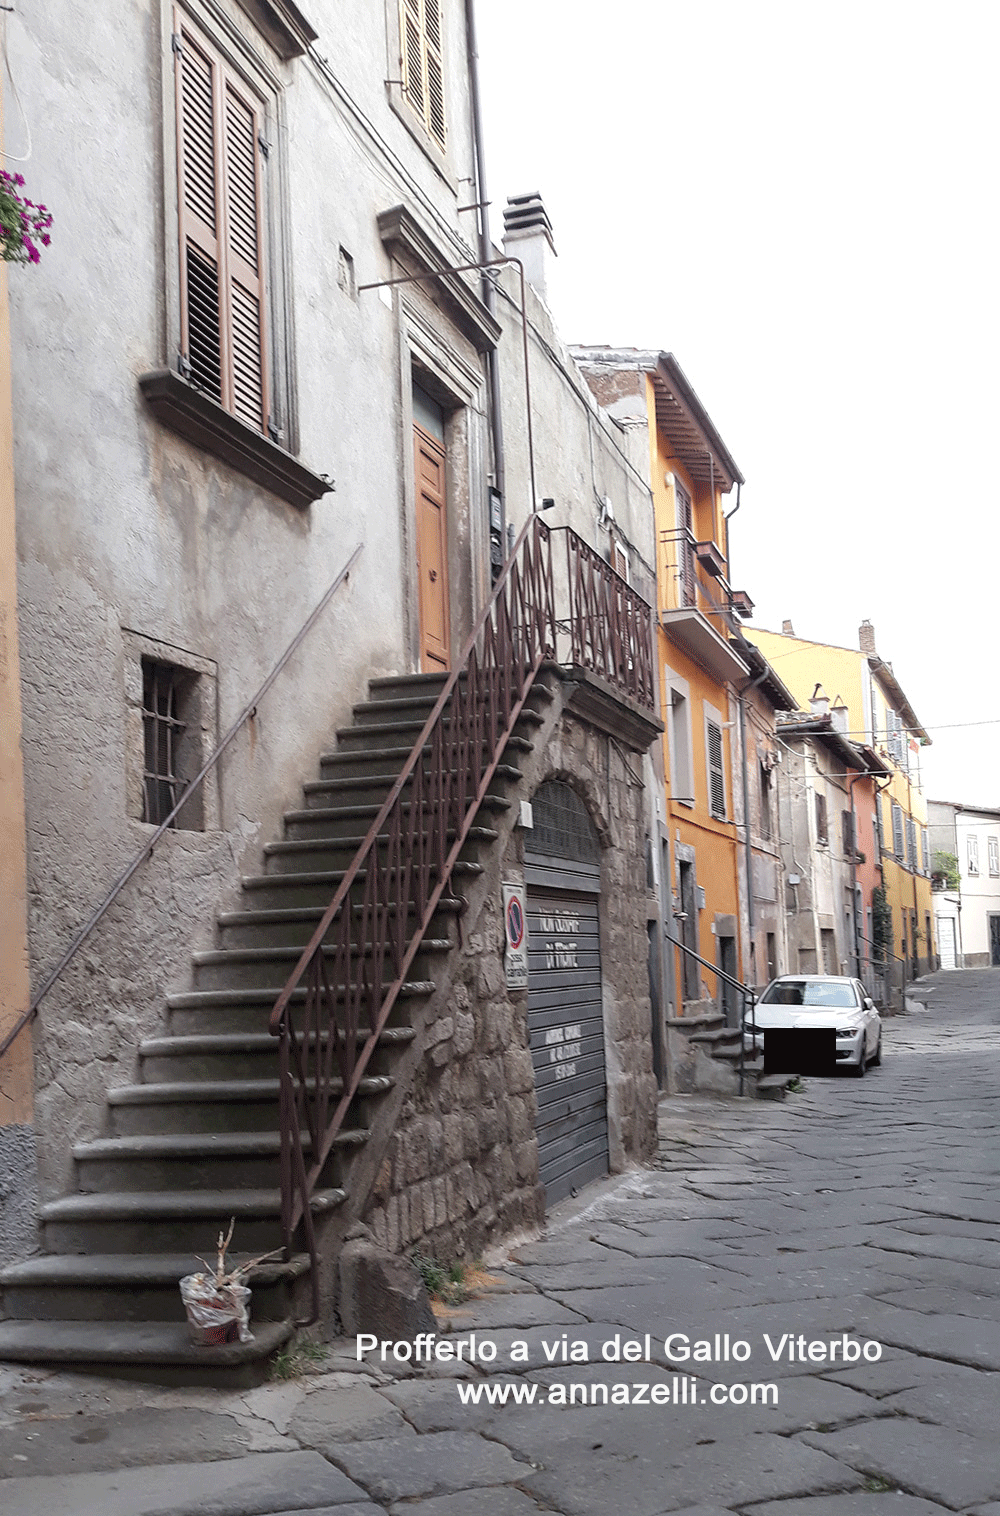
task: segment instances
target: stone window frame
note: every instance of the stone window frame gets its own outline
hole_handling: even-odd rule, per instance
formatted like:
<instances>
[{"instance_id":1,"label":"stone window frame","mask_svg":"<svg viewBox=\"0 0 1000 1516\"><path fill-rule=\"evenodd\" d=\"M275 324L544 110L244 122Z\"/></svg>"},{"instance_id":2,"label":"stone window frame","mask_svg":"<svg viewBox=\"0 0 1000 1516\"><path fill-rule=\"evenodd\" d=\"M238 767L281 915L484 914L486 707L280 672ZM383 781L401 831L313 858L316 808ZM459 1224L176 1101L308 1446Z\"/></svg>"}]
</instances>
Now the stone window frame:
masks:
<instances>
[{"instance_id":1,"label":"stone window frame","mask_svg":"<svg viewBox=\"0 0 1000 1516\"><path fill-rule=\"evenodd\" d=\"M154 831L156 824L143 820L144 731L143 712L143 659L178 668L198 677L196 702L188 729L193 740L189 752L185 777L192 777L215 750L218 742L218 666L215 661L123 626L121 630L123 645L125 719L125 785L126 813L130 819L145 830ZM190 804L195 807L188 822L177 827L187 835L221 830L220 800L217 768L207 775L201 786L198 801L193 796Z\"/></svg>"}]
</instances>

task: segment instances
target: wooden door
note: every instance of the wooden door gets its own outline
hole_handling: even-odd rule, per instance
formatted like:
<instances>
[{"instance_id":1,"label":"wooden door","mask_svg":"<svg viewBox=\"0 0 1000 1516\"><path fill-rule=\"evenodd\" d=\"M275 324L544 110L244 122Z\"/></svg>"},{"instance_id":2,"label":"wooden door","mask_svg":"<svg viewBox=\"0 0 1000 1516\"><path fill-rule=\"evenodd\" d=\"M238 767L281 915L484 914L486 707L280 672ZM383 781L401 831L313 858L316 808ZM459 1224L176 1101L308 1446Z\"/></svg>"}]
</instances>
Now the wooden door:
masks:
<instances>
[{"instance_id":1,"label":"wooden door","mask_svg":"<svg viewBox=\"0 0 1000 1516\"><path fill-rule=\"evenodd\" d=\"M426 672L448 671L450 664L449 596L447 564L447 520L445 482L445 450L443 444L416 424L414 430L417 522L417 569L418 573L421 671Z\"/></svg>"}]
</instances>

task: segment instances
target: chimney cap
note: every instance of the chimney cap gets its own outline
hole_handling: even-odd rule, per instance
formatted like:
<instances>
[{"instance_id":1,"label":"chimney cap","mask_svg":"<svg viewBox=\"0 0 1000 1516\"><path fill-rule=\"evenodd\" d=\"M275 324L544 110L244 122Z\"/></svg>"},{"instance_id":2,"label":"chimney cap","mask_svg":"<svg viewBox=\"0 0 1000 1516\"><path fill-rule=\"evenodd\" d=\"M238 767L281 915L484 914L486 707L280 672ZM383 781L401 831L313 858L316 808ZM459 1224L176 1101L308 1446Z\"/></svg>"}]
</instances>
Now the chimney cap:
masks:
<instances>
[{"instance_id":1,"label":"chimney cap","mask_svg":"<svg viewBox=\"0 0 1000 1516\"><path fill-rule=\"evenodd\" d=\"M519 195L509 196L503 213L505 238L511 235L539 232L543 232L552 243L552 225L539 191Z\"/></svg>"}]
</instances>

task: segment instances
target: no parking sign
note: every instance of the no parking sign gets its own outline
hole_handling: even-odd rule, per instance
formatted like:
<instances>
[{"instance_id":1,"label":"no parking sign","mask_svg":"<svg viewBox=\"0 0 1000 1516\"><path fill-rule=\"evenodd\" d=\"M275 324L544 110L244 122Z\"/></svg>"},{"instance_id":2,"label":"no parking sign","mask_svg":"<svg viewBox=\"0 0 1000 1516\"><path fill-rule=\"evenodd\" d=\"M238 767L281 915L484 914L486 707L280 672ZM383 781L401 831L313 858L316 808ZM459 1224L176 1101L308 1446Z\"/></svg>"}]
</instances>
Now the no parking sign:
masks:
<instances>
[{"instance_id":1,"label":"no parking sign","mask_svg":"<svg viewBox=\"0 0 1000 1516\"><path fill-rule=\"evenodd\" d=\"M505 883L502 887L505 929L505 976L508 989L526 989L528 984L527 933L526 919L525 894L523 885Z\"/></svg>"}]
</instances>

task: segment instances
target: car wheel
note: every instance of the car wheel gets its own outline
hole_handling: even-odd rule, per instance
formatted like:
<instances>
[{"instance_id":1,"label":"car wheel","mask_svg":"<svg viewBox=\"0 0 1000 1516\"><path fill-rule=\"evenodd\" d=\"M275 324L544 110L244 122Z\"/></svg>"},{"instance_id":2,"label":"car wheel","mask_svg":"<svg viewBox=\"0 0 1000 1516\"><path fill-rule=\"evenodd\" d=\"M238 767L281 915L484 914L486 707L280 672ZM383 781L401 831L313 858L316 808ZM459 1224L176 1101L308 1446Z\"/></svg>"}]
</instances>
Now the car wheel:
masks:
<instances>
[{"instance_id":1,"label":"car wheel","mask_svg":"<svg viewBox=\"0 0 1000 1516\"><path fill-rule=\"evenodd\" d=\"M864 1043L863 1042L858 1063L853 1069L854 1075L859 1079L864 1077L866 1070L866 1063Z\"/></svg>"},{"instance_id":2,"label":"car wheel","mask_svg":"<svg viewBox=\"0 0 1000 1516\"><path fill-rule=\"evenodd\" d=\"M881 1066L882 1060L882 1035L880 1030L877 1046L875 1053L871 1061L871 1066L876 1067Z\"/></svg>"}]
</instances>

